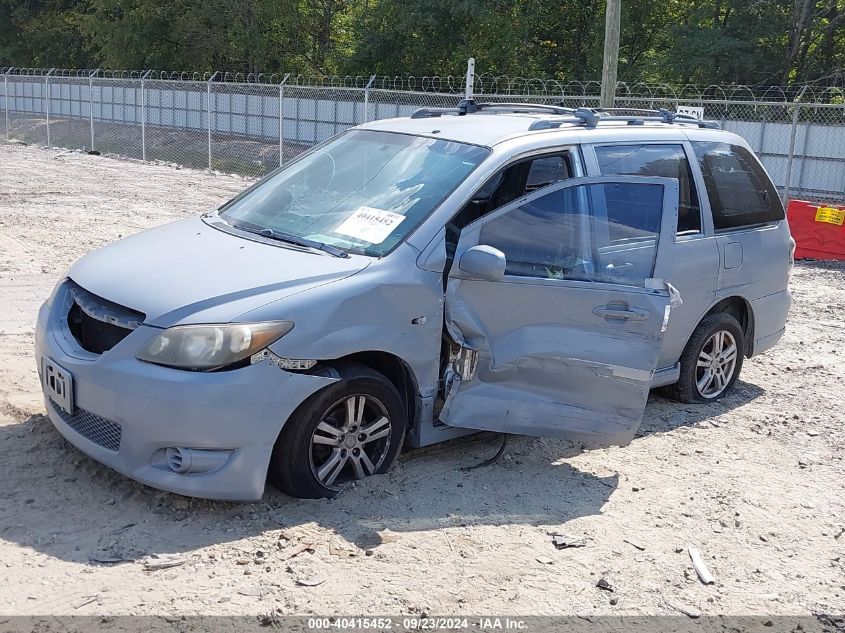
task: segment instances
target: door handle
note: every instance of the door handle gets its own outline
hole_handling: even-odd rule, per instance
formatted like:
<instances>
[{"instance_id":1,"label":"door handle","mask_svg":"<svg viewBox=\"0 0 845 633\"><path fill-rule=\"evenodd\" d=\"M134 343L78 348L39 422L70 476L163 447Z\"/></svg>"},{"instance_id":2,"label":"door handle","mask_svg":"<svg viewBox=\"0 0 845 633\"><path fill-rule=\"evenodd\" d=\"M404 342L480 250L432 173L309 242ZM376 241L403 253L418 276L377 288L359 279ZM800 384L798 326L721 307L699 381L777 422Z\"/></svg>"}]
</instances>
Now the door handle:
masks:
<instances>
[{"instance_id":1,"label":"door handle","mask_svg":"<svg viewBox=\"0 0 845 633\"><path fill-rule=\"evenodd\" d=\"M609 306L608 305L595 307L592 311L597 315L607 319L625 320L640 321L648 319L650 313L646 310L634 307Z\"/></svg>"}]
</instances>

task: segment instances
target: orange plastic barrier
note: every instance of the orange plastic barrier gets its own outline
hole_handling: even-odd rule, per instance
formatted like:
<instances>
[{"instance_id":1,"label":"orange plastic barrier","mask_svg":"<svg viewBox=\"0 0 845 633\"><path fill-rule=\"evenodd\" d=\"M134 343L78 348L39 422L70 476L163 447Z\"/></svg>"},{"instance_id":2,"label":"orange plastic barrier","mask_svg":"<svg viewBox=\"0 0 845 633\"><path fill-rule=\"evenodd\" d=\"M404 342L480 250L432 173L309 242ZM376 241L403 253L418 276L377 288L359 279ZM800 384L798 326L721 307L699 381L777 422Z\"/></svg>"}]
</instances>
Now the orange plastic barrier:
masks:
<instances>
[{"instance_id":1,"label":"orange plastic barrier","mask_svg":"<svg viewBox=\"0 0 845 633\"><path fill-rule=\"evenodd\" d=\"M796 242L795 259L809 258L825 260L845 260L845 207L826 203L814 203L792 199L789 203L787 215L792 235Z\"/></svg>"}]
</instances>

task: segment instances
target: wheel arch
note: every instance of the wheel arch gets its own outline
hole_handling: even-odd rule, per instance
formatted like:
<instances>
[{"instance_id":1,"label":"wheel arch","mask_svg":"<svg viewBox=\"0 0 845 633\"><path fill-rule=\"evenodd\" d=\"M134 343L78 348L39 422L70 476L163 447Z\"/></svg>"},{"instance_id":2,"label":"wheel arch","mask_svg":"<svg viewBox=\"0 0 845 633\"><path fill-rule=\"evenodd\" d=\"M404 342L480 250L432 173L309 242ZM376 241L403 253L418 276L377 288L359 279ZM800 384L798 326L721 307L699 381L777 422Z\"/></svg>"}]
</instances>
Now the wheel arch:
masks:
<instances>
[{"instance_id":1,"label":"wheel arch","mask_svg":"<svg viewBox=\"0 0 845 633\"><path fill-rule=\"evenodd\" d=\"M740 324L743 330L744 346L744 355L749 358L753 353L754 327L754 316L752 307L749 301L743 297L738 295L733 295L722 299L713 305L701 318L698 323L700 324L703 320L712 314L723 312L734 316Z\"/></svg>"},{"instance_id":2,"label":"wheel arch","mask_svg":"<svg viewBox=\"0 0 845 633\"><path fill-rule=\"evenodd\" d=\"M419 413L418 398L420 393L417 379L410 365L400 357L392 353L378 350L370 350L351 353L335 359L319 361L319 365L331 367L333 363L344 362L353 362L367 367L384 375L397 389L405 407L408 424L408 432L418 424Z\"/></svg>"}]
</instances>

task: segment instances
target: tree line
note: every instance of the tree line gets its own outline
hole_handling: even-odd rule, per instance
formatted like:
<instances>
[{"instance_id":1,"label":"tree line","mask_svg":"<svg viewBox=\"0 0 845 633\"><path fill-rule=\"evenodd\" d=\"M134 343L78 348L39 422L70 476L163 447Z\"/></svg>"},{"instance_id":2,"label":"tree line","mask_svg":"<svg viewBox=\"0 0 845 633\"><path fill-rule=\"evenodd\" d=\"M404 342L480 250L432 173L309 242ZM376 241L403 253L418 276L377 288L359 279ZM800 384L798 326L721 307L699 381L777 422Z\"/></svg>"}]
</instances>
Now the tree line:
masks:
<instances>
[{"instance_id":1,"label":"tree line","mask_svg":"<svg viewBox=\"0 0 845 633\"><path fill-rule=\"evenodd\" d=\"M0 65L30 67L144 69L318 74L461 75L468 57L476 57L476 72L567 80L599 79L601 72L605 0L0 0ZM845 66L845 0L623 0L619 79L626 81L709 84L793 85L807 82L842 85Z\"/></svg>"}]
</instances>

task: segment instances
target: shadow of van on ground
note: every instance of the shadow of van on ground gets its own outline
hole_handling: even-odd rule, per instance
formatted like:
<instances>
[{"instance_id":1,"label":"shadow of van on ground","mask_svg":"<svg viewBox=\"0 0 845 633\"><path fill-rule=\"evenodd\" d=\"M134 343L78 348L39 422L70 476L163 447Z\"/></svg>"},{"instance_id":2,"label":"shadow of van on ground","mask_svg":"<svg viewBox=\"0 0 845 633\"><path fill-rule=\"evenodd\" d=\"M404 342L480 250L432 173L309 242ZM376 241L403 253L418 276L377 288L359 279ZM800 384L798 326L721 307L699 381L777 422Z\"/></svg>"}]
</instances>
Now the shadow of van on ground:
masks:
<instances>
[{"instance_id":1,"label":"shadow of van on ground","mask_svg":"<svg viewBox=\"0 0 845 633\"><path fill-rule=\"evenodd\" d=\"M297 500L286 496L269 486L262 503L244 504L192 499L148 488L113 471L80 453L54 430L46 416L34 415L20 423L0 427L0 538L66 561L96 564L115 564L153 554L182 553L287 529L316 525L364 548L372 546L377 531L388 529L399 533L469 525L561 525L580 517L599 514L618 484L618 475L599 476L578 470L564 460L581 452L560 441L512 436L503 459L488 467L465 472L460 469L480 462L496 453L502 436L483 434L403 454L398 466L389 473L360 483L331 500ZM650 399L638 437L695 424L755 399L763 390L741 382L731 396L713 405L682 405L654 395Z\"/></svg>"}]
</instances>

